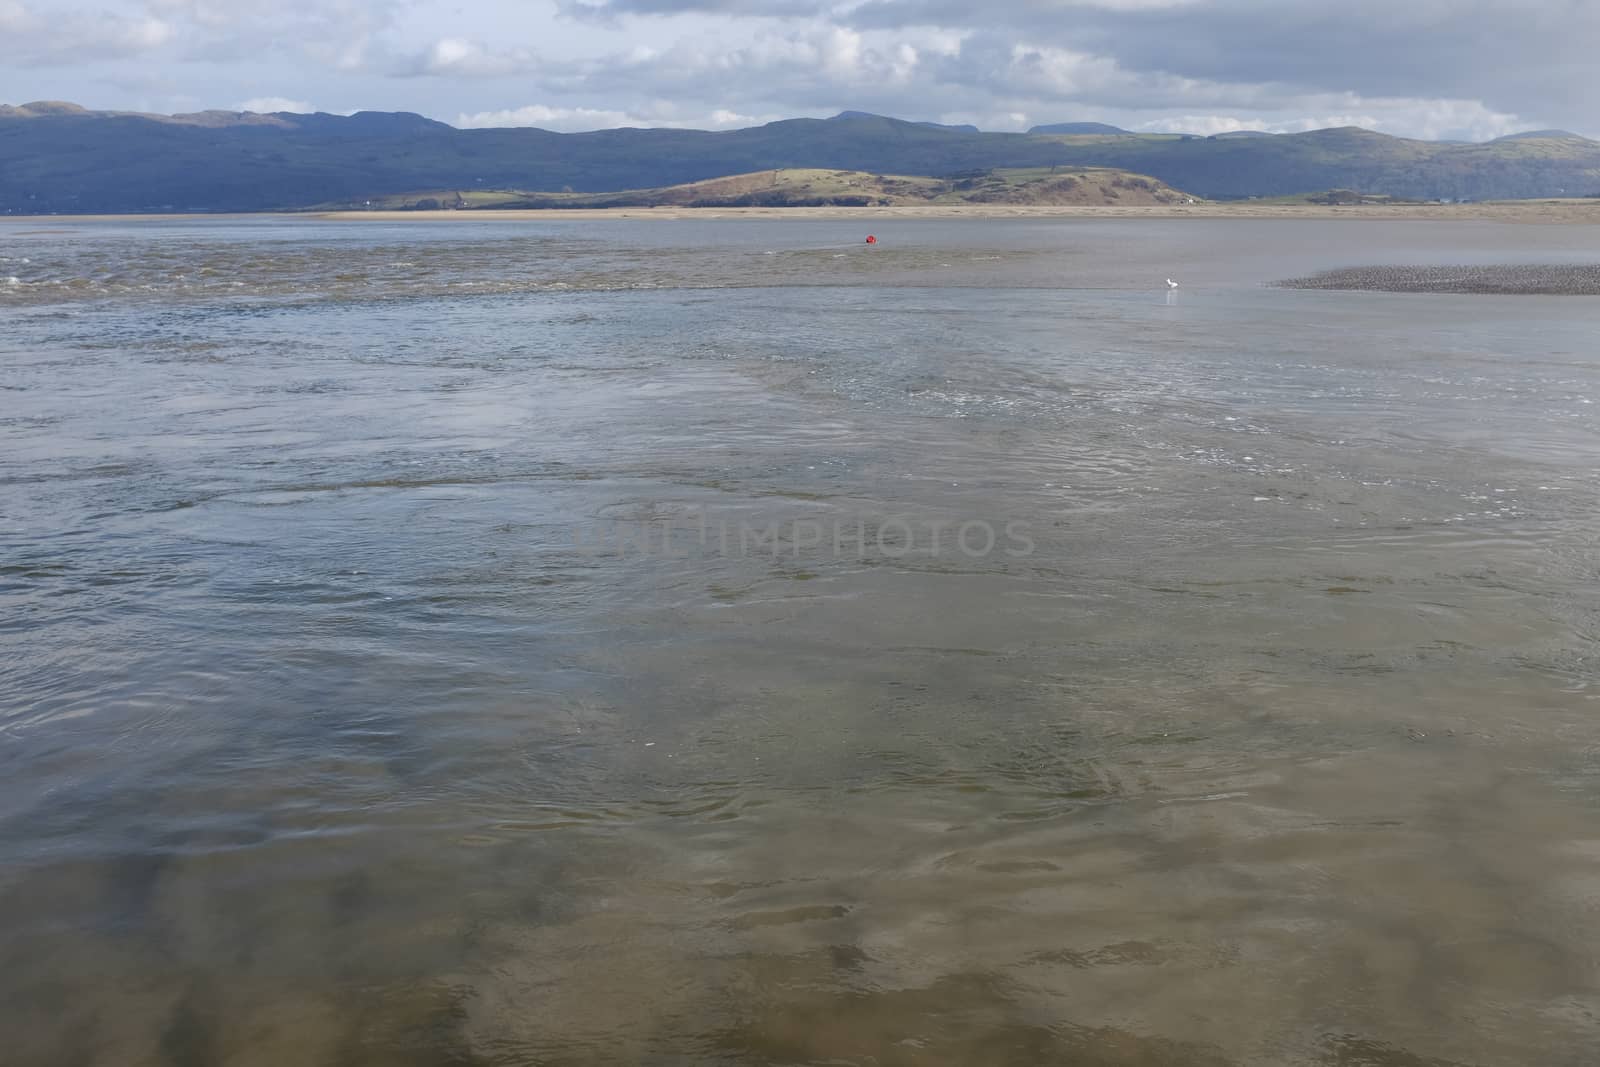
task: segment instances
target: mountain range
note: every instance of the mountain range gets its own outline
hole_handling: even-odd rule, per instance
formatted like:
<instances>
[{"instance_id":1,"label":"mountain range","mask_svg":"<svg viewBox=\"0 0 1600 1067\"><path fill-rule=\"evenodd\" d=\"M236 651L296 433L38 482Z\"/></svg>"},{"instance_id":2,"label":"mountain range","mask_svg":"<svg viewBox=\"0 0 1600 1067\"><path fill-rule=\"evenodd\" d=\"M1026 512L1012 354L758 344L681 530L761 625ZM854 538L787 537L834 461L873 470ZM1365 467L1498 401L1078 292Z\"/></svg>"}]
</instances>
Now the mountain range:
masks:
<instances>
[{"instance_id":1,"label":"mountain range","mask_svg":"<svg viewBox=\"0 0 1600 1067\"><path fill-rule=\"evenodd\" d=\"M286 210L404 194L409 191L501 189L602 192L662 187L766 170L824 168L882 174L950 177L1002 168L1101 167L1147 175L1183 192L1215 199L1284 196L1339 187L1414 199L1506 199L1600 194L1600 143L1561 131L1537 131L1479 144L1408 140L1353 127L1258 136L1139 134L1072 124L1020 133L997 133L848 112L831 119L790 119L738 130L621 129L565 134L536 129L460 129L411 113L362 112L348 115L208 111L172 116L86 110L71 104L50 102L0 107L0 214Z\"/></svg>"}]
</instances>

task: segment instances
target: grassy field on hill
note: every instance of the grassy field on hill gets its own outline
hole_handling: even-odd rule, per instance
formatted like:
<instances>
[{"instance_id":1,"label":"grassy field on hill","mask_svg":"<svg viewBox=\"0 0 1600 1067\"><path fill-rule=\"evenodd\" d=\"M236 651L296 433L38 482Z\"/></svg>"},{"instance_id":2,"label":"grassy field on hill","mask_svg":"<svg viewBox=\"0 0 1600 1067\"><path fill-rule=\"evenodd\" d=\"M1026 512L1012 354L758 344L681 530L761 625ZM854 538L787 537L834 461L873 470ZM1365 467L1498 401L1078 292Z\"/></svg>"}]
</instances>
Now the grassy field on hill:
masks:
<instances>
[{"instance_id":1,"label":"grassy field on hill","mask_svg":"<svg viewBox=\"0 0 1600 1067\"><path fill-rule=\"evenodd\" d=\"M1192 202L1196 199L1151 177L1109 168L1041 167L1000 169L942 178L811 168L781 168L664 187L608 193L538 192L515 190L434 190L317 205L316 211L370 208L374 210L577 209L667 206L675 207L894 206L921 204L1005 204L1049 206L1119 204L1132 206Z\"/></svg>"}]
</instances>

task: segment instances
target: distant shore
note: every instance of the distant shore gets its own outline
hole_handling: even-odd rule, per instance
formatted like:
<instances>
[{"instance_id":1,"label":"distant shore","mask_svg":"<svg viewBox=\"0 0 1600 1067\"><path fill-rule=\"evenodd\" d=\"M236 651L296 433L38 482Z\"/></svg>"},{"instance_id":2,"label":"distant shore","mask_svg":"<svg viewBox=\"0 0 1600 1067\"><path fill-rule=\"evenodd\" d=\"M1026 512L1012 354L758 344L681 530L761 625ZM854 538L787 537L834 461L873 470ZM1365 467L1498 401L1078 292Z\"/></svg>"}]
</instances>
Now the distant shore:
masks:
<instances>
[{"instance_id":1,"label":"distant shore","mask_svg":"<svg viewBox=\"0 0 1600 1067\"><path fill-rule=\"evenodd\" d=\"M350 211L225 214L0 216L0 221L35 225L98 221L122 222L258 218L301 219L362 222L487 221L547 222L561 220L645 219L668 221L691 219L763 219L836 220L1068 218L1167 219L1196 218L1408 220L1484 221L1537 224L1600 224L1600 199L1501 201L1460 204L1330 205L1239 202L1136 206L1049 206L982 204L869 207L612 208L596 209L498 209L418 211Z\"/></svg>"},{"instance_id":2,"label":"distant shore","mask_svg":"<svg viewBox=\"0 0 1600 1067\"><path fill-rule=\"evenodd\" d=\"M564 218L598 220L619 218L673 220L723 218L862 220L878 219L1135 218L1366 219L1428 219L1559 224L1585 223L1600 224L1600 199L1506 201L1460 204L1357 205L1343 206L1241 202L1127 206L1046 206L993 204L911 205L880 207L807 207L536 209L530 210L348 211L315 213L314 218L342 221L464 220L469 219L547 221Z\"/></svg>"}]
</instances>

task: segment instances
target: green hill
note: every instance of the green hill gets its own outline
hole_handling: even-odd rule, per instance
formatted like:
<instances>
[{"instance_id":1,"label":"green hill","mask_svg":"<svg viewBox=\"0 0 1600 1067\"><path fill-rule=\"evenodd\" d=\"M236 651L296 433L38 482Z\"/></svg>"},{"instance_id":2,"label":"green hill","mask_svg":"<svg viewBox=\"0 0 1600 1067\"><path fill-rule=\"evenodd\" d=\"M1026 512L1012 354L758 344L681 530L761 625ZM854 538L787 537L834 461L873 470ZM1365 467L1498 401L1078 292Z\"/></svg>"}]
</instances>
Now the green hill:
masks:
<instances>
[{"instance_id":1,"label":"green hill","mask_svg":"<svg viewBox=\"0 0 1600 1067\"><path fill-rule=\"evenodd\" d=\"M1001 169L948 178L872 174L848 170L782 169L731 176L660 188L603 193L547 193L511 190L433 190L352 202L317 204L316 210L344 210L369 207L376 210L578 209L669 206L684 207L893 206L923 204L1005 204L1041 206L1118 204L1128 206L1181 203L1193 199L1153 178L1112 168L1049 168Z\"/></svg>"},{"instance_id":2,"label":"green hill","mask_svg":"<svg viewBox=\"0 0 1600 1067\"><path fill-rule=\"evenodd\" d=\"M1309 189L1347 188L1417 199L1489 199L1585 195L1600 191L1600 143L1576 137L1536 135L1481 144L1450 144L1399 139L1351 127L1268 137L1209 139L1174 135L986 133L865 115L786 120L741 130L620 129L568 135L535 129L459 130L414 114L364 112L349 116L206 112L176 117L90 111L62 103L0 107L0 213L283 210L393 196L419 190L587 190L601 193L666 187L731 175L790 169L849 170L871 174L958 175L1003 168L1102 167L1144 175L1207 199L1290 195Z\"/></svg>"},{"instance_id":3,"label":"green hill","mask_svg":"<svg viewBox=\"0 0 1600 1067\"><path fill-rule=\"evenodd\" d=\"M1028 130L1029 134L1107 135L1128 135L1130 131L1099 122L1072 122L1041 125L1036 125Z\"/></svg>"}]
</instances>

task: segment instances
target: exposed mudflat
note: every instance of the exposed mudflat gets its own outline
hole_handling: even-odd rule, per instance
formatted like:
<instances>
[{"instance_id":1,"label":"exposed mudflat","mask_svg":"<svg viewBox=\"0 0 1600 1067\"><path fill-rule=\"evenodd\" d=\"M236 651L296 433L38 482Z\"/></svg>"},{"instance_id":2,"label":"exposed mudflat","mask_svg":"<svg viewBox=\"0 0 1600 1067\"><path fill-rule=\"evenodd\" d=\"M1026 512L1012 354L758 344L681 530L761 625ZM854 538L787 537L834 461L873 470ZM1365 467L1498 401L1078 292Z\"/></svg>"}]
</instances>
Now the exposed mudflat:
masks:
<instances>
[{"instance_id":1,"label":"exposed mudflat","mask_svg":"<svg viewBox=\"0 0 1600 1067\"><path fill-rule=\"evenodd\" d=\"M1600 264L1509 264L1468 266L1369 266L1339 269L1275 283L1278 287L1297 289L1421 293L1552 295L1600 295Z\"/></svg>"}]
</instances>

